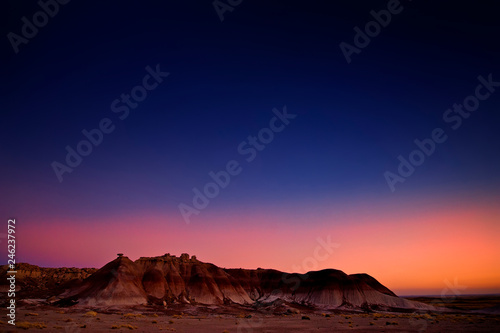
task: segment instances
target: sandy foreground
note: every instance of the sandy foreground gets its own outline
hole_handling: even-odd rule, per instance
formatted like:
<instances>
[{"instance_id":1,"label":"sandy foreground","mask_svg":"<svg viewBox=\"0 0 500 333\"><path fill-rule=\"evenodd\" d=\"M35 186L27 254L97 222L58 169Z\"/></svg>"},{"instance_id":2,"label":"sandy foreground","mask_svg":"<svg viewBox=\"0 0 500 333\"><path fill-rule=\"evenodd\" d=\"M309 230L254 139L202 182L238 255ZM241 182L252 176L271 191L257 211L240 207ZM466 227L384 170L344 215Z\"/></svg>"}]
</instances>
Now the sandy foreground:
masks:
<instances>
[{"instance_id":1,"label":"sandy foreground","mask_svg":"<svg viewBox=\"0 0 500 333\"><path fill-rule=\"evenodd\" d=\"M0 332L16 332L24 330L33 331L82 333L87 332L129 331L140 332L155 332L159 331L188 333L195 332L239 333L248 332L349 332L353 331L366 332L500 332L500 315L472 314L423 314L363 313L346 314L340 313L297 313L282 315L273 315L256 313L220 314L167 314L159 312L141 311L106 313L95 311L54 308L44 307L45 308L25 306L17 310L16 327L7 323L6 311L2 309L2 320L0 324Z\"/></svg>"}]
</instances>

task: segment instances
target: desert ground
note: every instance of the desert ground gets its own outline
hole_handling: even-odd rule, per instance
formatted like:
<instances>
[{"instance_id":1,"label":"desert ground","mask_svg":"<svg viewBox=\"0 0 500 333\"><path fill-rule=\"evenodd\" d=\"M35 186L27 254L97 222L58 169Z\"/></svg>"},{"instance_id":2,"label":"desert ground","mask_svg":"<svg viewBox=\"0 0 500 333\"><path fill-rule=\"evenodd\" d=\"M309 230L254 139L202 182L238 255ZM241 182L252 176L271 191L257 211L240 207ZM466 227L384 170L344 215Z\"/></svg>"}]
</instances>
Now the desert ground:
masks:
<instances>
[{"instance_id":1,"label":"desert ground","mask_svg":"<svg viewBox=\"0 0 500 333\"><path fill-rule=\"evenodd\" d=\"M187 254L177 257L168 255L156 258L142 258L134 262L121 256L100 269L44 268L28 264L18 265L15 305L16 325L9 325L7 285L0 285L0 332L34 331L75 333L121 331L154 332L160 331L194 333L315 332L500 332L500 295L437 297L399 297L367 274L348 275L338 270L324 270L310 273L297 289L301 293L294 293L283 281L283 273L275 270L225 270L211 264L201 262ZM251 290L259 290L259 297L250 298ZM225 291L223 299L216 298L221 289ZM231 301L230 296L236 300L250 300L242 303ZM179 297L173 297L172 288ZM194 271L195 277L187 274Z\"/></svg>"},{"instance_id":2,"label":"desert ground","mask_svg":"<svg viewBox=\"0 0 500 333\"><path fill-rule=\"evenodd\" d=\"M98 332L119 331L154 332L160 331L193 333L198 332L236 333L241 332L350 332L354 331L363 332L500 332L500 313L480 313L476 311L498 305L500 297L493 298L470 299L464 298L459 301L445 304L452 310L454 306L461 309L444 313L389 313L380 312L374 313L318 311L303 309L295 309L282 313L260 312L242 308L226 307L191 307L172 309L161 309L153 307L137 307L125 309L83 309L65 308L36 304L26 304L17 308L16 327L7 323L5 310L2 308L2 319L0 326L2 332L34 331L55 332ZM436 300L429 298L420 298L418 300L436 304Z\"/></svg>"}]
</instances>

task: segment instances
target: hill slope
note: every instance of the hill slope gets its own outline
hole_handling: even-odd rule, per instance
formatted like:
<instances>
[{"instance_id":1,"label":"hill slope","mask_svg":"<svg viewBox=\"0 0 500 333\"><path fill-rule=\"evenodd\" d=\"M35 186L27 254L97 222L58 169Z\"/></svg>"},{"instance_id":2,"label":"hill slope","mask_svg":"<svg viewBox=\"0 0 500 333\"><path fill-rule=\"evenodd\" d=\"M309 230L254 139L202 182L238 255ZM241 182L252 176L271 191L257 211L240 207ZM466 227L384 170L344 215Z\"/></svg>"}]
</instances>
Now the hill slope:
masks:
<instances>
[{"instance_id":1,"label":"hill slope","mask_svg":"<svg viewBox=\"0 0 500 333\"><path fill-rule=\"evenodd\" d=\"M232 304L247 305L269 305L278 301L318 308L355 310L390 309L431 310L431 306L397 297L394 293L367 274L347 275L341 271L332 269L310 272L306 274L288 273L270 269L249 270L245 269L224 269L209 263L202 262L186 254L177 257L168 254L158 257L142 257L134 262L126 257L120 257L112 261L84 280L81 284L69 289L60 295L62 302L84 306L110 306L137 305L149 303L166 304L176 303L214 305Z\"/></svg>"}]
</instances>

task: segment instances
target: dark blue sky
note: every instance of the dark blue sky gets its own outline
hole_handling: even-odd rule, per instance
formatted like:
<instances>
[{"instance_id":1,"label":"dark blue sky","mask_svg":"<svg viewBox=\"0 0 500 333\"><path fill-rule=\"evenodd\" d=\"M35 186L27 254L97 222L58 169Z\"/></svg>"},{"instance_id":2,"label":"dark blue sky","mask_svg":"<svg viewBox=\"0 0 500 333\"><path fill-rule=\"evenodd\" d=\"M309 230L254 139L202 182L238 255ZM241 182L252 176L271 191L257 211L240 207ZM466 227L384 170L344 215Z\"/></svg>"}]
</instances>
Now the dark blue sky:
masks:
<instances>
[{"instance_id":1,"label":"dark blue sky","mask_svg":"<svg viewBox=\"0 0 500 333\"><path fill-rule=\"evenodd\" d=\"M228 160L241 160L243 171L207 208L218 210L279 205L319 203L330 200L360 201L376 198L390 200L399 195L409 198L461 193L498 194L500 158L500 92L493 93L455 132L442 119L444 111L474 92L480 75L500 81L500 56L498 8L490 2L459 3L455 2L401 1L402 10L348 65L339 46L340 42L353 43L355 25L361 27L373 19L369 11L387 9L387 1L244 1L220 21L211 1L69 2L26 44L21 44L16 55L6 36L2 44L1 155L2 215L18 214L36 224L36 217L95 217L145 210L177 215L179 202L191 203L194 188L209 183L208 172L223 169ZM450 137L392 194L383 175L385 171L397 172L399 154L406 156L416 148L412 140L428 138L435 127L443 128ZM51 166L52 161L64 162L67 144L74 148L84 137L80 131L96 128L103 117L111 119L116 128L60 183ZM298 115L250 164L237 151L238 144L268 125L274 108L281 110L285 104L289 113ZM156 67L171 74L122 121L111 109L111 102L142 82L147 66ZM3 4L4 37L10 32L21 33L23 15L30 20L40 8L36 3L9 1Z\"/></svg>"}]
</instances>

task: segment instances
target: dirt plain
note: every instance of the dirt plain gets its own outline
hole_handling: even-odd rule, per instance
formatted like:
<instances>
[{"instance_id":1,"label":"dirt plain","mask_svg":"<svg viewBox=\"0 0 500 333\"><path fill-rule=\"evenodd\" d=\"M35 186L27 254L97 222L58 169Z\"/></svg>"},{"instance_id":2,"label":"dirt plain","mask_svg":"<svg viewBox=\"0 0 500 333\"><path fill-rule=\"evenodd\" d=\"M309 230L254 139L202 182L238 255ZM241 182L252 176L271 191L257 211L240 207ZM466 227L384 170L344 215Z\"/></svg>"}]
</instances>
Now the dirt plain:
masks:
<instances>
[{"instance_id":1,"label":"dirt plain","mask_svg":"<svg viewBox=\"0 0 500 333\"><path fill-rule=\"evenodd\" d=\"M474 304L474 309L467 305L467 310L459 310L443 313L400 313L378 312L365 313L357 312L314 311L305 309L294 309L279 313L268 311L257 311L243 308L225 307L183 307L164 309L156 307L141 307L114 309L87 309L65 308L36 304L26 304L17 308L15 327L7 323L6 310L1 310L0 332L38 331L47 332L69 332L73 333L130 331L143 332L228 333L257 332L279 333L300 332L473 332L500 332L500 313L480 313L479 311L500 301L500 297L495 298L472 299L463 299L456 303L462 307L467 304ZM421 299L420 301L432 302L432 298ZM448 303L450 310L454 303Z\"/></svg>"}]
</instances>

